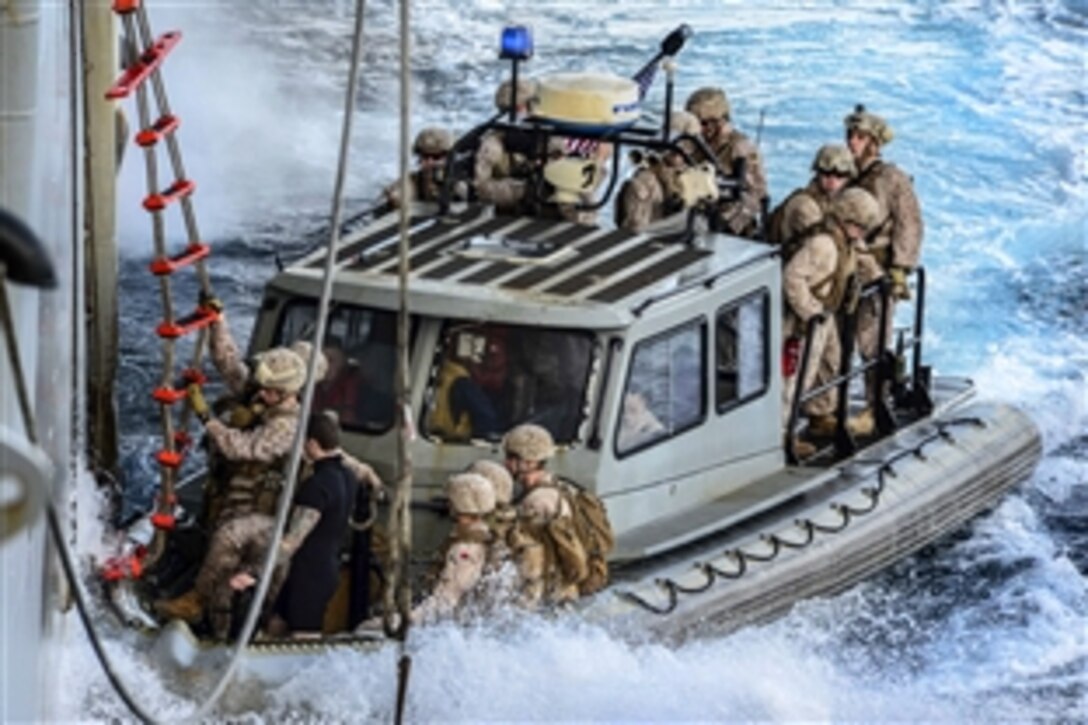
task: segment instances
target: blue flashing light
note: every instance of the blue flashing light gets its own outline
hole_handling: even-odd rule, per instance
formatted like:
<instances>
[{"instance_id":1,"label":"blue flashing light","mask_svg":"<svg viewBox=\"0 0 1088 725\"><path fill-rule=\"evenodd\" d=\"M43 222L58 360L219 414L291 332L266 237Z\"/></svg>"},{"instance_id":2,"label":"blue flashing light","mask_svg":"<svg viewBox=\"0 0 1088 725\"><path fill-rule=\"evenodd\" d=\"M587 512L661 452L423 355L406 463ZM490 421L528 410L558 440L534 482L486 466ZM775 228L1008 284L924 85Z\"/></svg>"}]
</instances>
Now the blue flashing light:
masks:
<instances>
[{"instance_id":1,"label":"blue flashing light","mask_svg":"<svg viewBox=\"0 0 1088 725\"><path fill-rule=\"evenodd\" d=\"M532 57L534 49L531 30L525 26L510 26L503 29L501 39L500 59L526 60Z\"/></svg>"}]
</instances>

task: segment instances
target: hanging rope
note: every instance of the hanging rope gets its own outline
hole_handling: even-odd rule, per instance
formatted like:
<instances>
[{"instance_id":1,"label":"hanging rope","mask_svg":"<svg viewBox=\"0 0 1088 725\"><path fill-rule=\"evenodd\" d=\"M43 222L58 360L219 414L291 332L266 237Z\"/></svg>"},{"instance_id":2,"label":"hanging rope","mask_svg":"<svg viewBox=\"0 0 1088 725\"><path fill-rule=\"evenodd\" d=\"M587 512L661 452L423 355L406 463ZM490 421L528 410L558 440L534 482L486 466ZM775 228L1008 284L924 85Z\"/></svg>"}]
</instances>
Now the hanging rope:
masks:
<instances>
[{"instance_id":1,"label":"hanging rope","mask_svg":"<svg viewBox=\"0 0 1088 725\"><path fill-rule=\"evenodd\" d=\"M412 472L409 449L412 427L409 393L409 360L408 347L410 322L408 313L409 245L410 177L409 172L410 128L410 0L401 0L399 17L400 85L399 152L400 189L399 226L399 298L397 333L398 360L396 385L398 416L397 456L398 464L396 490L390 517L391 544L389 584L385 590L383 623L386 633L398 641L397 691L394 718L397 725L403 722L412 660L407 653L407 642L411 617L411 587L409 567L411 550L411 528L410 507ZM395 612L399 621L392 621Z\"/></svg>"},{"instance_id":2,"label":"hanging rope","mask_svg":"<svg viewBox=\"0 0 1088 725\"><path fill-rule=\"evenodd\" d=\"M748 562L765 563L773 561L784 549L801 550L814 541L816 533L831 535L844 531L854 518L866 515L877 508L886 484L885 477L897 477L894 464L905 457L912 456L924 461L928 460L924 450L925 446L939 439L954 445L955 439L948 428L966 424L985 428L986 422L975 416L936 422L936 431L924 437L913 447L901 451L879 463L876 486L858 489L869 501L868 505L859 507L833 502L830 508L841 517L837 524L821 524L809 519L798 519L793 523L803 531L803 539L795 541L776 534L760 534L759 539L771 547L770 553L757 554L738 548L726 551L725 556L737 562L737 571L727 572L709 563L694 565L705 577L705 581L697 585L683 585L671 579L655 579L654 584L665 591L666 603L659 605L632 591L619 591L618 596L658 615L667 615L673 612L679 604L679 595L697 595L708 591L718 579L739 579L747 572Z\"/></svg>"},{"instance_id":3,"label":"hanging rope","mask_svg":"<svg viewBox=\"0 0 1088 725\"><path fill-rule=\"evenodd\" d=\"M283 531L293 500L305 437L306 424L312 407L316 378L315 374L320 350L323 346L335 272L336 249L339 243L344 189L348 165L354 113L356 103L361 61L365 0L357 0L352 45L351 63L346 94L336 178L332 204L329 247L326 256L322 290L319 302L313 343L315 352L308 361L307 381L303 391L297 431L285 474L286 480L277 512L274 535L260 574L258 585L230 660L213 691L191 717L183 718L197 720L207 717L229 685L249 641L255 630L263 602L268 592L283 536Z\"/></svg>"}]
</instances>

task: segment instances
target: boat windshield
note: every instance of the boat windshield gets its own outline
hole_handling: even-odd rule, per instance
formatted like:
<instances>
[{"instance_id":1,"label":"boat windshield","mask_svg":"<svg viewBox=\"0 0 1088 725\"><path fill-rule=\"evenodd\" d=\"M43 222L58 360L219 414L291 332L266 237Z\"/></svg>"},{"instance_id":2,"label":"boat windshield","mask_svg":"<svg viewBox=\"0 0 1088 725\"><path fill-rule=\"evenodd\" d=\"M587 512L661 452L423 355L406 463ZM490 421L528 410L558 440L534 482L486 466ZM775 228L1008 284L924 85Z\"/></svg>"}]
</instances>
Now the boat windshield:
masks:
<instances>
[{"instance_id":1,"label":"boat windshield","mask_svg":"<svg viewBox=\"0 0 1088 725\"><path fill-rule=\"evenodd\" d=\"M426 395L421 428L428 437L447 442L466 442L472 439L497 440L510 428L521 423L536 423L548 429L558 443L568 443L576 439L579 426L585 415L587 385L594 353L594 336L589 332L449 320L443 327Z\"/></svg>"},{"instance_id":2,"label":"boat windshield","mask_svg":"<svg viewBox=\"0 0 1088 725\"><path fill-rule=\"evenodd\" d=\"M382 433L392 428L395 413L396 313L343 304L337 304L330 310L323 349L328 361L328 370L324 379L316 385L313 410L332 410L337 413L343 428L372 435ZM311 339L315 328L316 303L308 300L289 303L282 314L276 336L276 344L290 344L297 340Z\"/></svg>"}]
</instances>

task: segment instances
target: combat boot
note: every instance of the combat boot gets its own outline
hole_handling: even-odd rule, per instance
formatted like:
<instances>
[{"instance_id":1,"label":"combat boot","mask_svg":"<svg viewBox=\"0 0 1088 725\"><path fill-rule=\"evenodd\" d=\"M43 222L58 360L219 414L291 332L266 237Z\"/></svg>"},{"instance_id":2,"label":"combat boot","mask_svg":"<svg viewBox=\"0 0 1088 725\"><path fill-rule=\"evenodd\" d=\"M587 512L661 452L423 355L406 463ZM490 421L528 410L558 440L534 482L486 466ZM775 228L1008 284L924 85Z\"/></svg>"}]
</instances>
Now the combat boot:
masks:
<instances>
[{"instance_id":1,"label":"combat boot","mask_svg":"<svg viewBox=\"0 0 1088 725\"><path fill-rule=\"evenodd\" d=\"M793 451L795 456L799 459L804 459L813 456L817 451L817 447L813 443L796 436L793 441Z\"/></svg>"},{"instance_id":2,"label":"combat boot","mask_svg":"<svg viewBox=\"0 0 1088 725\"><path fill-rule=\"evenodd\" d=\"M838 418L833 415L819 415L815 416L810 416L808 420L808 425L805 433L809 438L816 439L829 439L834 437L838 424Z\"/></svg>"},{"instance_id":3,"label":"combat boot","mask_svg":"<svg viewBox=\"0 0 1088 725\"><path fill-rule=\"evenodd\" d=\"M872 408L866 408L858 414L849 418L846 425L849 432L856 437L867 437L872 435L875 429L875 420Z\"/></svg>"},{"instance_id":4,"label":"combat boot","mask_svg":"<svg viewBox=\"0 0 1088 725\"><path fill-rule=\"evenodd\" d=\"M164 619L179 619L190 624L198 623L203 617L204 611L204 604L201 596L194 588L187 592L170 600L157 600L153 605L155 612Z\"/></svg>"}]
</instances>

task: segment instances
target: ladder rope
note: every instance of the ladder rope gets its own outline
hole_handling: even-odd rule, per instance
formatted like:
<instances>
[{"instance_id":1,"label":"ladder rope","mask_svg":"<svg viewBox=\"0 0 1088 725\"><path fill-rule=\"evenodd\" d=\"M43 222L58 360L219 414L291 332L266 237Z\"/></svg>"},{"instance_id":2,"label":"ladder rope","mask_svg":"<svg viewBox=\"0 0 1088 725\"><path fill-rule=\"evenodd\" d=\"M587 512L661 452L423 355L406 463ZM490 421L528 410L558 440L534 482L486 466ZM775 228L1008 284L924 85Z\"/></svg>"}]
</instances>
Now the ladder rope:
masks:
<instances>
[{"instance_id":1,"label":"ladder rope","mask_svg":"<svg viewBox=\"0 0 1088 725\"><path fill-rule=\"evenodd\" d=\"M201 243L191 196L196 185L187 177L176 131L180 122L171 109L160 67L165 55L180 41L180 32L168 33L156 42L147 11L140 0L126 0L112 5L124 28L124 48L127 61L124 75L107 94L107 98L122 98L134 91L141 130L136 136L136 142L143 149L148 191L143 204L152 217L154 259L150 269L158 279L163 321L157 329L162 348L162 373L153 397L159 404L163 443L156 457L160 467L160 486L152 521L156 529L155 539L143 565L153 563L165 549L167 532L174 527L175 492L177 473L190 440L187 433L192 417L191 403L176 384L176 338L194 331L198 332L188 367L181 376L182 382L202 384L204 378L200 370L209 339L208 327L217 316L200 305L212 293L205 259L209 251L207 245ZM202 299L193 314L180 317L174 302L170 277L175 270L191 264L195 266ZM187 239L186 251L171 257L167 249L165 209L173 200L180 203ZM163 189L156 146L160 140L164 141L174 181ZM179 403L182 408L176 422L172 406ZM158 117L152 118L151 102L156 106ZM145 81L150 81L150 94Z\"/></svg>"}]
</instances>

